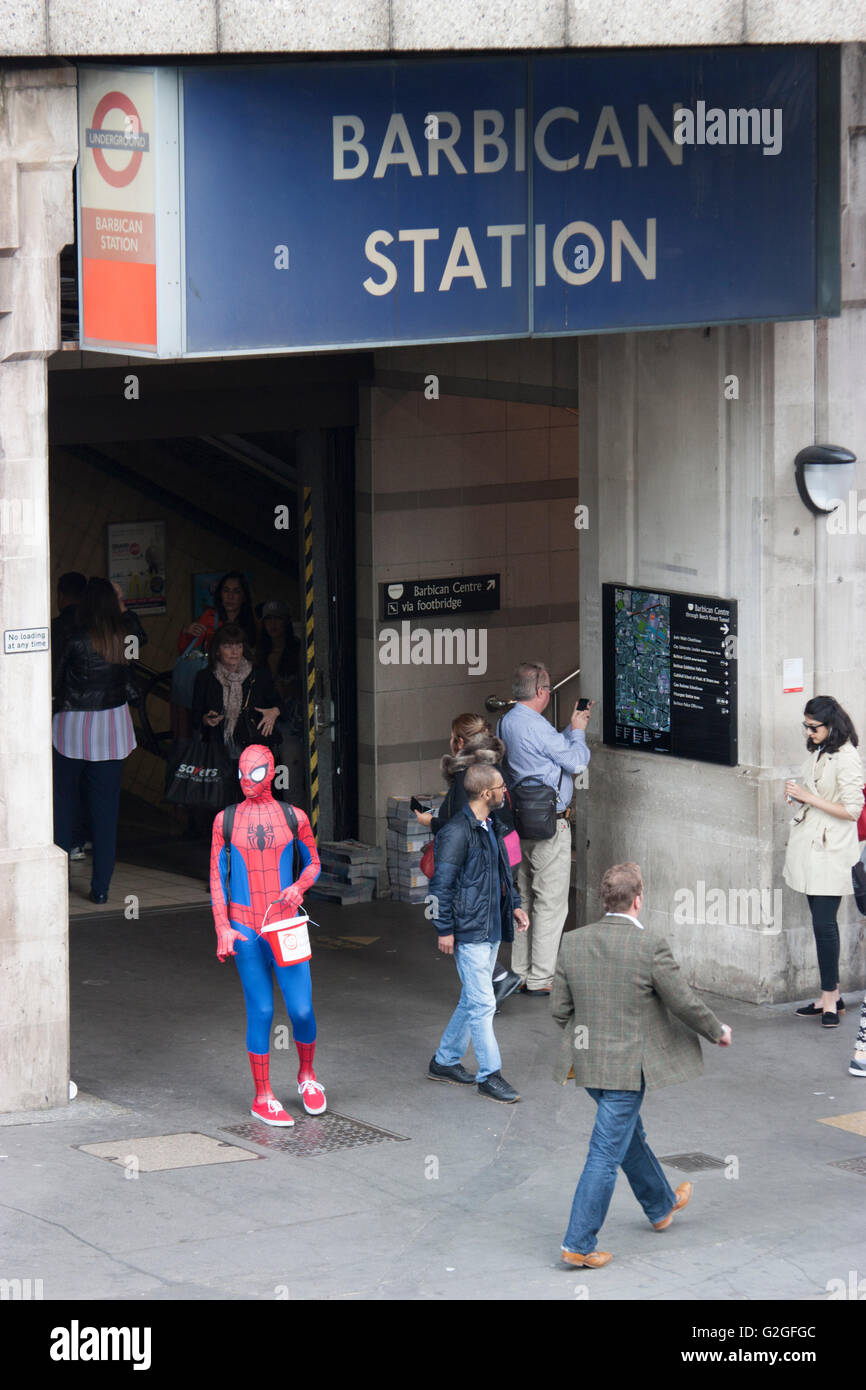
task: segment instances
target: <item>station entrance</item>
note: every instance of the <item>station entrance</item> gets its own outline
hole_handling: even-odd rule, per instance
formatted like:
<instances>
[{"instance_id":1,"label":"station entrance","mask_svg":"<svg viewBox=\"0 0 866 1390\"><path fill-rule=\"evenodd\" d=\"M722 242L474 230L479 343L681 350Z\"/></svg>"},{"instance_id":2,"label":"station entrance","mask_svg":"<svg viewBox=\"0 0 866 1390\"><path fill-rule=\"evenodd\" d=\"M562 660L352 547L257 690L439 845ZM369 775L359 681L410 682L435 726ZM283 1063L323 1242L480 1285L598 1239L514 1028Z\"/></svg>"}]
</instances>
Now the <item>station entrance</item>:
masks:
<instances>
[{"instance_id":1,"label":"station entrance","mask_svg":"<svg viewBox=\"0 0 866 1390\"><path fill-rule=\"evenodd\" d=\"M50 522L52 594L63 574L104 575L118 582L142 632L131 664L140 703L132 708L137 746L124 763L118 842L119 877L108 906L121 910L130 896L152 906L205 900L211 815L165 801L170 771L192 736L190 696L172 677L182 652L197 649L193 626L218 602L214 590L226 573L241 577L251 603L249 648L254 664L269 669L281 706L276 752L283 796L306 809L324 839L357 834L357 716L355 671L354 488L357 362L332 362L329 370L298 363L210 363L205 366L114 365L86 369L63 353L50 377ZM88 856L70 864L70 913L91 913Z\"/></svg>"},{"instance_id":2,"label":"station entrance","mask_svg":"<svg viewBox=\"0 0 866 1390\"><path fill-rule=\"evenodd\" d=\"M204 900L208 847L200 821L164 802L167 769L183 729L183 712L172 707L172 671L210 597L207 587L229 571L244 575L259 615L273 602L286 605L297 647L300 751L288 773L287 797L312 813L320 840L352 838L384 846L388 797L441 790L439 765L453 718L467 710L486 714L510 694L511 671L523 659L546 661L557 681L578 667L576 341L514 342L295 357L159 364L63 351L50 371L52 589L64 573L109 574L111 539L135 537L140 553L125 599L138 613L147 638L135 665L143 699L134 717L138 746L125 763L118 862L162 875L161 903ZM417 579L432 591L479 573L495 575L496 605L476 613L427 615L388 625L384 588ZM70 911L90 914L86 860L71 865ZM461 663L459 646L433 640L454 633L476 656ZM431 651L409 650L415 629L430 633ZM408 659L388 660L388 640L396 633ZM164 554L146 554L152 536L163 538ZM192 898L167 874L188 879ZM122 911L127 894L118 890L112 906ZM579 693L571 682L560 698Z\"/></svg>"}]
</instances>

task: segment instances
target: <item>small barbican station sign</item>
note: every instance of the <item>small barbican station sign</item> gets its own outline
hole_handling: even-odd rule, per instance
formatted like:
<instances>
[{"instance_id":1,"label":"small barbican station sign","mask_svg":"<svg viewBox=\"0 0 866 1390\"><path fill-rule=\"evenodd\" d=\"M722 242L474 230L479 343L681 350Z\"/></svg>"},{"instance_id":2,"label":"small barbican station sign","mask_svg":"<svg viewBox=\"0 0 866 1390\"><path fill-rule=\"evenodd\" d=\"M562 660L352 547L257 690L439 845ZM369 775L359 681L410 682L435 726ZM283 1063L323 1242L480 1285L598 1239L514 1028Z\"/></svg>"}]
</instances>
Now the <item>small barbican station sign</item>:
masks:
<instances>
[{"instance_id":1,"label":"small barbican station sign","mask_svg":"<svg viewBox=\"0 0 866 1390\"><path fill-rule=\"evenodd\" d=\"M381 616L383 621L404 618L424 619L473 612L496 610L500 609L500 574L453 576L444 578L392 581L380 585L382 605Z\"/></svg>"}]
</instances>

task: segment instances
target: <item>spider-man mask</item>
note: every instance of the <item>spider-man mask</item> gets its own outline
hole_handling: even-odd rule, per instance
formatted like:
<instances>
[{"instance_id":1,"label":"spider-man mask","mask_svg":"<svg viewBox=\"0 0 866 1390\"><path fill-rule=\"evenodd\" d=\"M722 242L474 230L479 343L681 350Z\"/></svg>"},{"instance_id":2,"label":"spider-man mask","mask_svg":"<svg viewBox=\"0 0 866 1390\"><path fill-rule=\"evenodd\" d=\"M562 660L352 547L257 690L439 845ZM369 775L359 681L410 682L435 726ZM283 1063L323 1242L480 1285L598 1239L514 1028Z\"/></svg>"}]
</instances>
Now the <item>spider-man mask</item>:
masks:
<instances>
[{"instance_id":1,"label":"spider-man mask","mask_svg":"<svg viewBox=\"0 0 866 1390\"><path fill-rule=\"evenodd\" d=\"M242 752L239 762L239 776L241 788L245 797L252 800L259 799L271 795L271 786L275 773L275 766L272 752L263 745L251 745Z\"/></svg>"}]
</instances>

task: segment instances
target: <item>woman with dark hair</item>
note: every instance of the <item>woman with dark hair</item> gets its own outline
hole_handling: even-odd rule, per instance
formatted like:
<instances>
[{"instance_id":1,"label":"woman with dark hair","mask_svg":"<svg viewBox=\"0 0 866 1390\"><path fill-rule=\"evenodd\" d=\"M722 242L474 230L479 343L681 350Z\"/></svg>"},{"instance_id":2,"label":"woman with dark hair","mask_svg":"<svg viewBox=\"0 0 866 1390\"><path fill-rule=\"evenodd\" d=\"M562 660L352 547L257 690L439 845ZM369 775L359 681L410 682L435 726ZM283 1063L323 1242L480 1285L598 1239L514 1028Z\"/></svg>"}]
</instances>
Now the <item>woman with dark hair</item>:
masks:
<instances>
[{"instance_id":1,"label":"woman with dark hair","mask_svg":"<svg viewBox=\"0 0 866 1390\"><path fill-rule=\"evenodd\" d=\"M805 705L803 726L809 755L801 768L800 781L788 780L785 785L785 799L798 805L789 836L783 878L793 890L807 895L816 943L821 987L820 999L796 1011L799 1017L820 1017L823 1027L836 1027L845 1006L839 991L839 936L837 916L842 896L854 893L851 871L860 854L856 825L864 804L862 763L857 751L858 737L850 717L832 696L816 696Z\"/></svg>"},{"instance_id":2,"label":"woman with dark hair","mask_svg":"<svg viewBox=\"0 0 866 1390\"><path fill-rule=\"evenodd\" d=\"M450 754L444 755L441 761L442 774L449 786L444 799L437 812L414 812L418 821L432 830L434 837L445 823L461 810L469 801L464 785L466 771L470 766L482 764L501 766L505 751L503 742L491 733L489 723L481 715L464 712L451 722ZM496 961L493 972L494 994L498 1005L521 986L521 977ZM507 793L503 805L492 813L493 817L503 823L507 834L515 829Z\"/></svg>"},{"instance_id":3,"label":"woman with dark hair","mask_svg":"<svg viewBox=\"0 0 866 1390\"><path fill-rule=\"evenodd\" d=\"M76 623L62 649L54 682L55 712L53 719L55 842L68 853L72 847L82 807L93 841L93 867L90 896L92 902L105 904L114 867L123 759L137 746L128 704L140 700L126 656L126 638L131 635L146 640L136 616L124 612L122 597L107 579L91 577L78 603Z\"/></svg>"},{"instance_id":4,"label":"woman with dark hair","mask_svg":"<svg viewBox=\"0 0 866 1390\"><path fill-rule=\"evenodd\" d=\"M257 641L257 631L250 589L245 576L240 571L229 571L221 577L214 589L215 601L214 605L205 609L196 620L183 629L178 638L178 650L181 654L189 645L191 638L202 637L204 650L208 650L214 633L218 628L227 623L239 625L243 631L245 640L250 649L254 649Z\"/></svg>"},{"instance_id":5,"label":"woman with dark hair","mask_svg":"<svg viewBox=\"0 0 866 1390\"><path fill-rule=\"evenodd\" d=\"M274 727L280 712L279 700L269 670L254 665L240 625L226 624L217 630L210 647L208 668L196 677L192 711L192 722L195 729L203 729L208 737L221 737L231 760L237 760L245 747L258 743L274 747Z\"/></svg>"}]
</instances>

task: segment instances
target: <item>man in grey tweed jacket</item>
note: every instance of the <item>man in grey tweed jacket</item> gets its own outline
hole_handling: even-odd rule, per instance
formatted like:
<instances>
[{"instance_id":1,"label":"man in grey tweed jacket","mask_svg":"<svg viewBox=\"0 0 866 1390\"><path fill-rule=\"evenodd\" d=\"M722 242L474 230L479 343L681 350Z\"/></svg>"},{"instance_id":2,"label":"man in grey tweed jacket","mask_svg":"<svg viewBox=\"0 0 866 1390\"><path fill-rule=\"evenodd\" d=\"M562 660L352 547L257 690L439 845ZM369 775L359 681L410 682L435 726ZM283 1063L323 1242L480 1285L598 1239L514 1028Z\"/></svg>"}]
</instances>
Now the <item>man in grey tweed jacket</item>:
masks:
<instances>
[{"instance_id":1,"label":"man in grey tweed jacket","mask_svg":"<svg viewBox=\"0 0 866 1390\"><path fill-rule=\"evenodd\" d=\"M692 1079L703 1072L699 1035L722 1047L731 1043L731 1029L720 1022L683 977L663 935L638 920L644 897L640 866L628 863L611 867L602 878L601 892L605 918L563 936L551 997L552 1016L566 1032L554 1076L563 1084L571 1077L588 1091L598 1108L586 1162L574 1196L569 1224L562 1246L562 1258L568 1264L599 1268L613 1257L597 1248L597 1234L605 1219L620 1165L654 1229L665 1230L691 1197L692 1185L686 1181L674 1193L648 1143L639 1114L645 1090Z\"/></svg>"}]
</instances>

